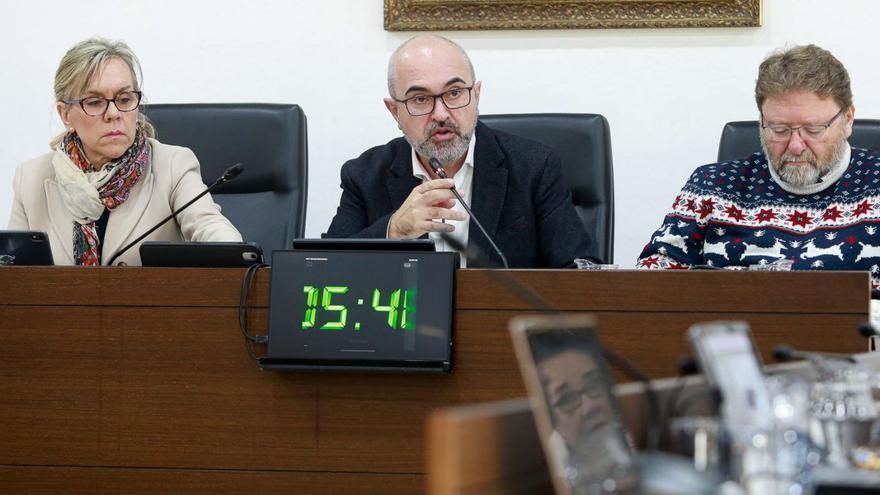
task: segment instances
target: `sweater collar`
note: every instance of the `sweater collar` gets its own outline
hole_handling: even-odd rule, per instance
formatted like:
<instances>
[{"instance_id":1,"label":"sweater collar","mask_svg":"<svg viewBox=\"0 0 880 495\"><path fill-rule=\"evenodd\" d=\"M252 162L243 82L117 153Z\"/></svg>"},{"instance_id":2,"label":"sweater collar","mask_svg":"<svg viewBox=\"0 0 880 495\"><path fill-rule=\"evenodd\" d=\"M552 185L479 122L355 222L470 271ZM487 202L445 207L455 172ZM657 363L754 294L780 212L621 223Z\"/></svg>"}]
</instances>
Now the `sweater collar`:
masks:
<instances>
[{"instance_id":1,"label":"sweater collar","mask_svg":"<svg viewBox=\"0 0 880 495\"><path fill-rule=\"evenodd\" d=\"M828 188L838 180L848 168L851 158L851 147L847 141L845 153L842 156L840 161L831 168L828 173L821 177L817 183L805 186L799 186L783 181L778 175L775 169L769 162L769 157L767 157L767 164L771 175L774 181L784 190L790 193L800 195L809 195L818 193Z\"/></svg>"}]
</instances>

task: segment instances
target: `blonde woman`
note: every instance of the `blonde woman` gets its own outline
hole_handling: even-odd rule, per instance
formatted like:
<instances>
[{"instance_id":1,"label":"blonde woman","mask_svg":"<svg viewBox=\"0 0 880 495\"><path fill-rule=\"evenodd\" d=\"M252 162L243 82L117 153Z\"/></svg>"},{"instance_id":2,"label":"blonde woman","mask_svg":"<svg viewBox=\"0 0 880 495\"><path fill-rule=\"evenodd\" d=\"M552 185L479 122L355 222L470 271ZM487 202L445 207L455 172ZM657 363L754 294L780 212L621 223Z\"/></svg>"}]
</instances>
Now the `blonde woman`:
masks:
<instances>
[{"instance_id":1,"label":"blonde woman","mask_svg":"<svg viewBox=\"0 0 880 495\"><path fill-rule=\"evenodd\" d=\"M137 57L124 42L93 38L81 42L68 51L59 63L54 86L57 112L67 130L51 142L52 151L18 166L14 180L14 199L9 229L46 231L56 264L94 266L105 264L123 247L205 189L196 156L187 148L165 145L155 139L155 130L139 111L142 99L140 69ZM208 194L149 236L146 240L193 241L241 241L241 236ZM135 246L118 258L116 264L141 265L138 250Z\"/></svg>"}]
</instances>

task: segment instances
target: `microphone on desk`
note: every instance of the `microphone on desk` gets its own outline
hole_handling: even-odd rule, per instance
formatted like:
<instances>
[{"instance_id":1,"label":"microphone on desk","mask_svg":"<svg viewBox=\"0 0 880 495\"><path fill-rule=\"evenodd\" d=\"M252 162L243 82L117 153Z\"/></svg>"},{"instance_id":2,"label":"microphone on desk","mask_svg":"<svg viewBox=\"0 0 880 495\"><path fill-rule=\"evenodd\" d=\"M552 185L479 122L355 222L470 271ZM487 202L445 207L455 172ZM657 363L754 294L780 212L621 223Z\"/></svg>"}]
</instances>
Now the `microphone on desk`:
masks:
<instances>
[{"instance_id":1,"label":"microphone on desk","mask_svg":"<svg viewBox=\"0 0 880 495\"><path fill-rule=\"evenodd\" d=\"M501 260L504 268L509 268L507 260L505 256L471 210L454 186L450 189L457 199L485 237ZM438 159L433 157L429 159L429 164L434 173L441 178L446 179L449 177ZM443 236L444 239L448 236ZM464 253L464 250L459 250ZM460 245L461 243L456 243Z\"/></svg>"},{"instance_id":2,"label":"microphone on desk","mask_svg":"<svg viewBox=\"0 0 880 495\"><path fill-rule=\"evenodd\" d=\"M818 358L823 359L827 359L840 360L855 363L856 361L851 355L839 353L804 351L798 350L786 345L779 345L773 348L773 356L777 361L784 362L801 359L806 360L810 360Z\"/></svg>"},{"instance_id":3,"label":"microphone on desk","mask_svg":"<svg viewBox=\"0 0 880 495\"><path fill-rule=\"evenodd\" d=\"M643 395L647 404L652 421L646 430L646 439L645 444L652 450L656 450L659 444L661 429L660 403L650 383L650 378L634 364L612 349L600 343L601 348L608 362L619 369L632 379L642 384L643 388ZM496 281L527 304L546 315L560 315L564 313L552 307L541 295L512 276L507 271L487 270L488 274ZM475 246L466 247L457 239L446 233L440 233L440 237L444 239L452 248L458 251L471 253L476 259L485 260L485 255Z\"/></svg>"},{"instance_id":4,"label":"microphone on desk","mask_svg":"<svg viewBox=\"0 0 880 495\"><path fill-rule=\"evenodd\" d=\"M858 328L859 333L863 336L868 339L869 351L874 352L878 352L878 344L880 344L880 333L872 323L868 322L863 322Z\"/></svg>"},{"instance_id":5,"label":"microphone on desk","mask_svg":"<svg viewBox=\"0 0 880 495\"><path fill-rule=\"evenodd\" d=\"M667 396L662 418L659 422L663 429L661 433L665 431L670 418L677 416L681 408L688 406L694 402L693 396L684 404L680 404L681 395L686 384L685 380L688 377L700 374L701 372L698 361L692 356L680 357L677 363L678 375L677 384ZM713 405L718 405L720 400L712 396L713 400ZM716 394L717 388L713 388L709 391Z\"/></svg>"},{"instance_id":6,"label":"microphone on desk","mask_svg":"<svg viewBox=\"0 0 880 495\"><path fill-rule=\"evenodd\" d=\"M880 336L880 332L869 322L864 322L858 326L858 330L859 334L867 338Z\"/></svg>"},{"instance_id":7,"label":"microphone on desk","mask_svg":"<svg viewBox=\"0 0 880 495\"><path fill-rule=\"evenodd\" d=\"M680 376L689 376L698 374L701 372L698 361L691 356L687 356L679 359L677 363L677 366Z\"/></svg>"},{"instance_id":8,"label":"microphone on desk","mask_svg":"<svg viewBox=\"0 0 880 495\"><path fill-rule=\"evenodd\" d=\"M236 163L225 170L223 174L204 190L178 209L134 240L115 253L111 258L107 265L112 266L114 261L120 256L152 233L202 197L211 192L221 185L232 180L242 173L245 166L241 163Z\"/></svg>"}]
</instances>

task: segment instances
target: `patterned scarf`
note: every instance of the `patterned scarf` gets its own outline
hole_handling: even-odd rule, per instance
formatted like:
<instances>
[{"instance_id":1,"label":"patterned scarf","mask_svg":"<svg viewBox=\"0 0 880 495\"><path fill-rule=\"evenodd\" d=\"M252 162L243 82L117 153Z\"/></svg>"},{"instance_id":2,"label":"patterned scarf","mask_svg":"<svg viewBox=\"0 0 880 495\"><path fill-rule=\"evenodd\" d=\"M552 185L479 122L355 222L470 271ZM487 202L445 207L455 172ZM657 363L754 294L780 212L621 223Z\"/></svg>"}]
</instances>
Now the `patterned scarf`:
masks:
<instances>
[{"instance_id":1,"label":"patterned scarf","mask_svg":"<svg viewBox=\"0 0 880 495\"><path fill-rule=\"evenodd\" d=\"M128 199L131 189L136 185L143 173L149 160L149 149L147 145L146 136L139 123L132 146L116 161L106 164L104 168L110 177L97 188L98 198L106 209L113 210L122 204ZM99 218L89 218L85 223L75 222L73 228L74 261L76 265L91 266L99 266L99 240L95 221ZM63 139L60 148L82 173L93 172L92 167L83 150L81 141L75 131L71 131Z\"/></svg>"}]
</instances>

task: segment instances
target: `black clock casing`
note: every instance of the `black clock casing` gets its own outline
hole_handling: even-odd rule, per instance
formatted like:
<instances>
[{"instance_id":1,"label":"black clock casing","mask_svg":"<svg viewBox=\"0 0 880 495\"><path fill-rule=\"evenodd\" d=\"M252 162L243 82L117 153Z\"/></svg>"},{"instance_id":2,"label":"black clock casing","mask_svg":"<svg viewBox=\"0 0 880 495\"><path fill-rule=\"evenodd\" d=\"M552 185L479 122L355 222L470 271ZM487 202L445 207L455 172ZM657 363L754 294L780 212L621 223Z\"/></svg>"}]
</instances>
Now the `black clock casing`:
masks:
<instances>
[{"instance_id":1,"label":"black clock casing","mask_svg":"<svg viewBox=\"0 0 880 495\"><path fill-rule=\"evenodd\" d=\"M371 251L295 250L274 252L271 279L268 350L260 365L267 368L376 370L391 371L451 371L454 272L458 264L457 253L416 251Z\"/></svg>"}]
</instances>

